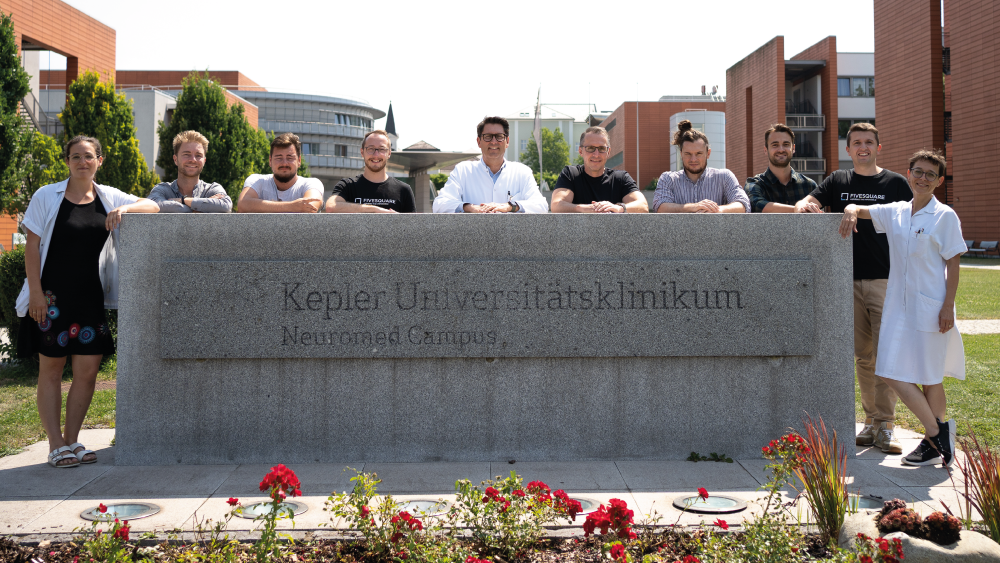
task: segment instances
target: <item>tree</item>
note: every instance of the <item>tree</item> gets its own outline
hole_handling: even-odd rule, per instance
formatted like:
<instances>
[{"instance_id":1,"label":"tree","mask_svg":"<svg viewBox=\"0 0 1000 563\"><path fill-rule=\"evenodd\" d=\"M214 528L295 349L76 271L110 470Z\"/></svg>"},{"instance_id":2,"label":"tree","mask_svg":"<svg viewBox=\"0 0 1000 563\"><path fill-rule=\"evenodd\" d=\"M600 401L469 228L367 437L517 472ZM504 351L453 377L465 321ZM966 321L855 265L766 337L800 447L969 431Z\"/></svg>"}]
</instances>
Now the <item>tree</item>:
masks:
<instances>
[{"instance_id":1,"label":"tree","mask_svg":"<svg viewBox=\"0 0 1000 563\"><path fill-rule=\"evenodd\" d=\"M268 163L269 149L269 139L263 130L254 128L246 121L243 104L228 105L223 87L206 73L191 73L183 80L183 88L169 124L160 123L157 131L160 141L160 152L156 162L164 171L164 181L171 181L177 178L177 168L173 160L172 142L175 136L182 131L195 130L204 135L209 141L206 163L201 176L211 182L217 182L225 188L235 202L246 178L253 173L271 173ZM308 175L308 165L306 169L303 175Z\"/></svg>"},{"instance_id":2,"label":"tree","mask_svg":"<svg viewBox=\"0 0 1000 563\"><path fill-rule=\"evenodd\" d=\"M436 190L440 190L446 183L449 177L448 175L441 173L430 175L430 179Z\"/></svg>"},{"instance_id":3,"label":"tree","mask_svg":"<svg viewBox=\"0 0 1000 563\"><path fill-rule=\"evenodd\" d=\"M20 102L29 91L29 76L22 67L14 35L13 22L11 16L0 11L0 211L12 216L17 214L16 206L12 203L21 192L22 181L32 133L26 126L18 112Z\"/></svg>"},{"instance_id":4,"label":"tree","mask_svg":"<svg viewBox=\"0 0 1000 563\"><path fill-rule=\"evenodd\" d=\"M554 186L559 174L569 162L569 148L559 127L553 132L546 128L541 128L544 175L544 179L550 186ZM540 185L538 155L536 140L532 136L528 141L525 151L520 154L520 162L530 167Z\"/></svg>"},{"instance_id":5,"label":"tree","mask_svg":"<svg viewBox=\"0 0 1000 563\"><path fill-rule=\"evenodd\" d=\"M102 144L104 161L95 178L97 183L114 187L131 194L143 197L159 182L159 178L154 171L150 170L139 148L131 101L115 91L113 82L102 82L96 72L88 71L69 86L67 104L59 116L65 128L61 141L63 145L74 136L85 135L97 138Z\"/></svg>"}]
</instances>

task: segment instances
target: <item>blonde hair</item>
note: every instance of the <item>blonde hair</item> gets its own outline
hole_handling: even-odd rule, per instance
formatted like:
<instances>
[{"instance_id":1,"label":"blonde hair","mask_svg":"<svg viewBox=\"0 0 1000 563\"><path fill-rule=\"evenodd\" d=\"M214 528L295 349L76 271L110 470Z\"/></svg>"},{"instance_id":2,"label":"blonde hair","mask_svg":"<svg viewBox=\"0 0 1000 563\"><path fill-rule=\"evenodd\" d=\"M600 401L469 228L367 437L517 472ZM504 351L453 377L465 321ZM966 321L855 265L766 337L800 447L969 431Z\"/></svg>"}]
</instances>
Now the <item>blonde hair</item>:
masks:
<instances>
[{"instance_id":1,"label":"blonde hair","mask_svg":"<svg viewBox=\"0 0 1000 563\"><path fill-rule=\"evenodd\" d=\"M207 154L209 144L209 140L205 136L198 132L193 130L188 130L177 134L173 140L173 150L175 155L177 155L182 144L190 142L196 142L201 145L205 153Z\"/></svg>"}]
</instances>

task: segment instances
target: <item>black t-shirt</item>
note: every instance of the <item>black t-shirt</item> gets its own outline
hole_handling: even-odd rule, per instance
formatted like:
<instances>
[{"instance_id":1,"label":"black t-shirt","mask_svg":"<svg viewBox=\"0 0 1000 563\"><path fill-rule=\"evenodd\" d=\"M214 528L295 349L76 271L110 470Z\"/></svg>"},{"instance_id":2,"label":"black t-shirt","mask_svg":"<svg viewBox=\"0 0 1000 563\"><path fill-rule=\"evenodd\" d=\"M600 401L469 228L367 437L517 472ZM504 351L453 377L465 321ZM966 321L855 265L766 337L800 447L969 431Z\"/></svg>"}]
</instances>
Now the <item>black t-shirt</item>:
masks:
<instances>
[{"instance_id":1,"label":"black t-shirt","mask_svg":"<svg viewBox=\"0 0 1000 563\"><path fill-rule=\"evenodd\" d=\"M853 169L835 171L829 176L810 194L824 206L829 206L831 211L841 213L848 204L862 205L885 204L900 201L908 201L912 199L912 194L905 176L884 169L873 177L856 174ZM858 219L857 224L857 233L853 233L853 257L854 279L888 279L890 262L887 235L876 233L871 220Z\"/></svg>"},{"instance_id":2,"label":"black t-shirt","mask_svg":"<svg viewBox=\"0 0 1000 563\"><path fill-rule=\"evenodd\" d=\"M589 204L593 202L606 201L615 204L621 203L626 195L632 192L639 191L639 187L626 171L605 168L604 174L596 179L585 172L584 165L573 165L564 167L557 181L555 189L564 188L574 192L572 204Z\"/></svg>"},{"instance_id":3,"label":"black t-shirt","mask_svg":"<svg viewBox=\"0 0 1000 563\"><path fill-rule=\"evenodd\" d=\"M415 203L413 191L409 185L391 177L384 182L375 184L367 179L362 174L352 178L345 178L336 184L332 191L332 195L338 195L350 203L367 204L389 209L402 213L415 213Z\"/></svg>"}]
</instances>

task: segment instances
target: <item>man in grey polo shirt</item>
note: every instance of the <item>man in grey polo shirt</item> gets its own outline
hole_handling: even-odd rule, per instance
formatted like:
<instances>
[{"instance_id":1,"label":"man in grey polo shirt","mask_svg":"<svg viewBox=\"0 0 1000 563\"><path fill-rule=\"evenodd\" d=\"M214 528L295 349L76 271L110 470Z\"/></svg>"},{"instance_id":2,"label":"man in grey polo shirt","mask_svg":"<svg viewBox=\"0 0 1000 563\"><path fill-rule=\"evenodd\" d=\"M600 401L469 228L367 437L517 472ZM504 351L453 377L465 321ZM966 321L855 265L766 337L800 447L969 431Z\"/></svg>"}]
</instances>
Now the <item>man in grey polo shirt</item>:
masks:
<instances>
[{"instance_id":1,"label":"man in grey polo shirt","mask_svg":"<svg viewBox=\"0 0 1000 563\"><path fill-rule=\"evenodd\" d=\"M174 161L178 169L178 178L172 182L161 183L154 187L147 198L158 204L160 213L231 213L233 203L225 189L217 183L207 183L199 178L206 162L206 156L209 143L208 139L197 131L189 130L180 133L173 139Z\"/></svg>"},{"instance_id":2,"label":"man in grey polo shirt","mask_svg":"<svg viewBox=\"0 0 1000 563\"><path fill-rule=\"evenodd\" d=\"M659 178L653 199L653 209L659 213L750 213L750 205L748 196L732 172L726 169L708 168L707 164L711 151L708 138L705 134L693 128L690 121L684 120L678 123L678 130L674 135L673 142L681 153L683 170L664 172Z\"/></svg>"}]
</instances>

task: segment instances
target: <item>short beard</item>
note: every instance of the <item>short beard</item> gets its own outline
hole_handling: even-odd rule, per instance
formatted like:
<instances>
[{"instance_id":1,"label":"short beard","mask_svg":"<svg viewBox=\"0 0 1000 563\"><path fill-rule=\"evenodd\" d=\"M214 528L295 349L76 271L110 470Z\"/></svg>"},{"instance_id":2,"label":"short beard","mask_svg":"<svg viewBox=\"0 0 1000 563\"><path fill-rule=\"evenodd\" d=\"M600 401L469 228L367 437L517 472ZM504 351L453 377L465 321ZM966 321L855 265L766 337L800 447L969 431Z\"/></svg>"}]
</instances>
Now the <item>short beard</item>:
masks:
<instances>
[{"instance_id":1,"label":"short beard","mask_svg":"<svg viewBox=\"0 0 1000 563\"><path fill-rule=\"evenodd\" d=\"M284 176L279 173L275 171L273 175L276 180L282 183L287 183L292 181L297 175L297 171L294 171L289 174Z\"/></svg>"},{"instance_id":2,"label":"short beard","mask_svg":"<svg viewBox=\"0 0 1000 563\"><path fill-rule=\"evenodd\" d=\"M694 175L699 175L703 173L707 168L707 164L699 169L695 169L689 168L686 162L683 166L685 172Z\"/></svg>"},{"instance_id":3,"label":"short beard","mask_svg":"<svg viewBox=\"0 0 1000 563\"><path fill-rule=\"evenodd\" d=\"M387 165L387 160L383 159L380 165L376 168L372 167L366 159L365 164L365 168L370 171L374 173L378 173L385 169Z\"/></svg>"},{"instance_id":4,"label":"short beard","mask_svg":"<svg viewBox=\"0 0 1000 563\"><path fill-rule=\"evenodd\" d=\"M200 170L193 174L189 174L187 173L185 168L181 167L178 170L179 175L188 178L199 178L202 170Z\"/></svg>"},{"instance_id":5,"label":"short beard","mask_svg":"<svg viewBox=\"0 0 1000 563\"><path fill-rule=\"evenodd\" d=\"M781 164L777 162L772 158L769 153L768 157L770 165L771 165L777 168L786 168L791 166L791 157L788 158L785 164Z\"/></svg>"}]
</instances>

